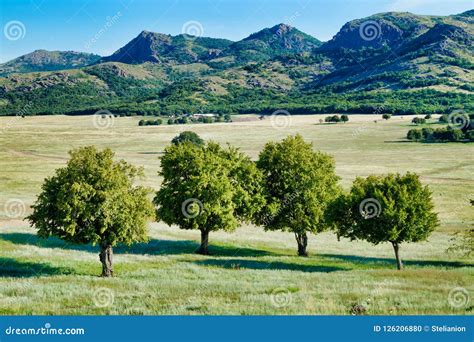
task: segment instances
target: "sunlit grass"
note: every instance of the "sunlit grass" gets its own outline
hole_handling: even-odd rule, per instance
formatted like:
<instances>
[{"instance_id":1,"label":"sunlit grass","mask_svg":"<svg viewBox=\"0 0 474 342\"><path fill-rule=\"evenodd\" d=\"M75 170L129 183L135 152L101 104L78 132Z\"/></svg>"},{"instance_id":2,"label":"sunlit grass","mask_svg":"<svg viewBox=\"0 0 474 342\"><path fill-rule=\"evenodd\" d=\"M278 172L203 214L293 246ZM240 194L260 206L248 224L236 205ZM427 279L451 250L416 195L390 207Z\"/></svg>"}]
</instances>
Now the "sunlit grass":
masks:
<instances>
[{"instance_id":1,"label":"sunlit grass","mask_svg":"<svg viewBox=\"0 0 474 342\"><path fill-rule=\"evenodd\" d=\"M369 314L472 314L472 300L459 308L449 304L448 295L453 288L462 287L472 292L474 276L472 261L459 255L446 252L453 232L464 230L474 223L474 212L467 200L473 197L474 190L472 144L428 144L403 142L412 117L394 117L387 121L363 115L351 117L351 122L344 124L319 124L320 116L292 116L290 127L275 129L270 119L209 125L137 127L138 118L115 118L113 127L105 130L95 129L91 117L37 117L20 119L0 118L0 216L0 314L349 314L353 305L363 305ZM401 252L407 268L401 272L396 271L392 248L389 244L374 246L364 242L337 241L335 235L329 232L310 237L309 245L310 258L296 257L296 243L292 234L279 232L263 232L260 228L245 226L232 233L219 232L211 233L211 256L194 255L200 233L185 231L155 223L150 226L150 242L127 247L115 247L115 270L117 277L113 279L99 279L100 268L97 246L72 246L56 239L40 240L26 222L6 216L4 205L9 199L20 199L26 204L22 216L27 215L44 178L66 162L69 149L89 144L113 148L118 157L145 168L147 179L142 183L157 189L160 183L158 176L159 156L172 137L186 128L194 130L204 138L236 145L255 159L267 140L278 140L289 134L301 133L304 138L313 142L315 147L334 155L343 186L347 189L355 177L376 173L416 171L432 190L441 225L428 241L416 244L403 244ZM97 306L97 290L108 287L113 295L113 303L103 307ZM275 305L274 294L283 291L283 306Z\"/></svg>"}]
</instances>

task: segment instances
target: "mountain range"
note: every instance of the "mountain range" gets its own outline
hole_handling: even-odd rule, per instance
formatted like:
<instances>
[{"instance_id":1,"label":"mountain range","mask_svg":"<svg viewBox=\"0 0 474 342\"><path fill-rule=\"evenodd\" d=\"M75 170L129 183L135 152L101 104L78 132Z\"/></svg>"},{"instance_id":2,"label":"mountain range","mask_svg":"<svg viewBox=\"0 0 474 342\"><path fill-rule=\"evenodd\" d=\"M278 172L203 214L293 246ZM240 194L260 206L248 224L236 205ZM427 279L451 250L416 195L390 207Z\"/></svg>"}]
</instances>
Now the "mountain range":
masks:
<instances>
[{"instance_id":1,"label":"mountain range","mask_svg":"<svg viewBox=\"0 0 474 342\"><path fill-rule=\"evenodd\" d=\"M286 108L306 112L350 112L367 111L369 107L384 105L387 110L397 113L424 111L448 111L461 108L467 110L474 108L474 9L460 14L449 16L427 16L392 12L378 14L346 23L330 41L323 42L289 25L280 24L264 29L236 42L225 39L191 36L183 34L175 36L144 31L110 56L104 57L85 53L38 50L0 65L0 114L15 115L27 104L30 114L88 113L101 108L109 108L118 112L143 114L160 112L164 114L205 110L240 112L269 112L276 108Z\"/></svg>"}]
</instances>

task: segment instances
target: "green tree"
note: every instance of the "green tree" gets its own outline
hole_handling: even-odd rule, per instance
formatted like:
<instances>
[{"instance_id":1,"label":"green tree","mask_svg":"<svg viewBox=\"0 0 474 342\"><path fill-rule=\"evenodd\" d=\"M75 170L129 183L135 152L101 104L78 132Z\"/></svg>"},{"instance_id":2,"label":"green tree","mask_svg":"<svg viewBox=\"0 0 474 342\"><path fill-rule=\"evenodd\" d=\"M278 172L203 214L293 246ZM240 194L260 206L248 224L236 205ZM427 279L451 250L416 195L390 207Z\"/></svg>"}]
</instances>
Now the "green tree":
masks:
<instances>
[{"instance_id":1,"label":"green tree","mask_svg":"<svg viewBox=\"0 0 474 342\"><path fill-rule=\"evenodd\" d=\"M349 116L345 114L343 114L342 116L341 114L340 120L344 123L349 121Z\"/></svg>"},{"instance_id":2,"label":"green tree","mask_svg":"<svg viewBox=\"0 0 474 342\"><path fill-rule=\"evenodd\" d=\"M171 142L172 144L176 145L180 143L188 141L192 143L197 146L203 146L204 144L204 140L200 138L200 137L197 133L190 131L186 131L182 132L173 138Z\"/></svg>"},{"instance_id":3,"label":"green tree","mask_svg":"<svg viewBox=\"0 0 474 342\"><path fill-rule=\"evenodd\" d=\"M421 130L417 129L412 129L407 132L407 139L409 140L413 140L417 141L421 139L423 137L422 132Z\"/></svg>"},{"instance_id":4,"label":"green tree","mask_svg":"<svg viewBox=\"0 0 474 342\"><path fill-rule=\"evenodd\" d=\"M447 114L444 114L440 116L438 120L441 123L448 123L449 117Z\"/></svg>"},{"instance_id":5,"label":"green tree","mask_svg":"<svg viewBox=\"0 0 474 342\"><path fill-rule=\"evenodd\" d=\"M416 117L412 119L412 123L416 124L417 125L424 124L426 123L426 119L422 118L421 118Z\"/></svg>"},{"instance_id":6,"label":"green tree","mask_svg":"<svg viewBox=\"0 0 474 342\"><path fill-rule=\"evenodd\" d=\"M382 117L384 120L387 120L391 118L391 114L383 114Z\"/></svg>"},{"instance_id":7,"label":"green tree","mask_svg":"<svg viewBox=\"0 0 474 342\"><path fill-rule=\"evenodd\" d=\"M326 217L326 209L328 205L340 192L338 184L339 177L335 175L335 163L332 157L322 152L314 152L310 143L306 143L300 135L290 136L278 143L271 142L266 144L259 157L257 165L263 172L265 185L264 191L266 204L259 217L257 223L261 225L267 230L281 230L294 232L298 247L298 255L307 256L307 233L319 233L329 227Z\"/></svg>"},{"instance_id":8,"label":"green tree","mask_svg":"<svg viewBox=\"0 0 474 342\"><path fill-rule=\"evenodd\" d=\"M209 254L209 232L218 230L233 231L241 221L251 221L263 204L263 195L261 195L262 181L262 175L251 160L234 148L222 149L217 143L209 142L206 146L200 147L188 141L167 147L161 161L161 170L159 174L163 177L163 182L153 201L157 207L157 218L169 225L176 224L182 229L197 229L201 231L201 245L197 252L201 254Z\"/></svg>"},{"instance_id":9,"label":"green tree","mask_svg":"<svg viewBox=\"0 0 474 342\"><path fill-rule=\"evenodd\" d=\"M109 148L99 152L94 146L89 146L70 151L70 159L65 167L57 169L54 176L46 179L42 187L42 191L33 206L33 213L27 218L38 230L38 235L43 238L54 236L69 242L79 244L100 244L100 260L102 264L102 276L113 276L113 246L119 243L130 245L134 242L147 241L147 221L152 218L154 213L152 204L148 199L149 189L133 185L135 179L143 174L142 169L134 167L122 160L117 162L113 160L114 154Z\"/></svg>"},{"instance_id":10,"label":"green tree","mask_svg":"<svg viewBox=\"0 0 474 342\"><path fill-rule=\"evenodd\" d=\"M394 249L398 270L402 269L403 265L400 254L400 244L404 242L416 242L425 240L438 224L437 214L433 210L432 195L428 187L421 184L419 176L413 173L407 173L406 175L392 174L385 176L370 176L364 179L359 177L355 180L349 194L343 195L332 205L331 215L338 229L338 235L354 239L361 239L376 244L384 242L390 242Z\"/></svg>"}]
</instances>

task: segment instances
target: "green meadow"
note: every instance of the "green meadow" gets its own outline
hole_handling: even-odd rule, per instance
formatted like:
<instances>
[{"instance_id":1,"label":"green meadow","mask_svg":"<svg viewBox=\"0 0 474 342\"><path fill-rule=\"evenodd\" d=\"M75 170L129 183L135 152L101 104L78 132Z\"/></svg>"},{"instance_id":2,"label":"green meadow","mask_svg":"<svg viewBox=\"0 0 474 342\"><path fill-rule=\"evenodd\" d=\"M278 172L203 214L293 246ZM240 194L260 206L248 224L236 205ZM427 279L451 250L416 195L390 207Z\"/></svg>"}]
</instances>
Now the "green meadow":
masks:
<instances>
[{"instance_id":1,"label":"green meadow","mask_svg":"<svg viewBox=\"0 0 474 342\"><path fill-rule=\"evenodd\" d=\"M79 315L126 314L139 315L162 314L231 314L236 315L279 314L473 314L472 296L474 280L473 261L456 251L447 252L457 234L474 225L474 210L468 200L474 198L474 156L472 143L416 143L405 140L413 116L395 116L385 122L380 115L351 115L349 123L329 124L319 122L325 115L283 117L278 120L247 115L234 117L233 123L138 127L139 117L114 118L98 123L93 116L72 116L0 117L0 314ZM200 231L185 231L159 223L150 224L150 242L114 248L116 278L100 278L99 247L71 245L57 239L39 240L35 231L23 218L27 216L44 179L66 163L69 149L93 144L100 148L109 147L116 152L116 156L145 169L146 179L140 180L143 184L158 190L161 181L157 174L160 166L159 157L172 138L184 130L193 130L205 139L235 145L255 159L267 141L280 140L290 134L299 133L316 148L330 154L336 159L336 171L347 190L356 176L412 171L419 174L422 182L431 188L441 224L426 242L402 245L401 252L406 268L397 272L391 244L374 245L359 241L339 240L331 231L311 236L308 248L310 257L296 257L296 242L293 234L282 232L265 232L256 226L242 226L232 233L214 232L210 234L211 256L196 255ZM427 125L437 126L435 116Z\"/></svg>"}]
</instances>

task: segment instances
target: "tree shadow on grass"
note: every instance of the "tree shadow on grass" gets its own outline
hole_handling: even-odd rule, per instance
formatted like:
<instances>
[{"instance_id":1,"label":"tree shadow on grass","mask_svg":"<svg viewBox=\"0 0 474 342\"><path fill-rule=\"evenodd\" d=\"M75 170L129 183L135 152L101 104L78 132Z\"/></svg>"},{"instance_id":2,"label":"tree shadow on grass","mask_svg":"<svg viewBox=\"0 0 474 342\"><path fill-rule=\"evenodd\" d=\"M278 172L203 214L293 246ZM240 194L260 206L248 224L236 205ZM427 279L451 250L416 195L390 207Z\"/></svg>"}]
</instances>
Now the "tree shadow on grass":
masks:
<instances>
[{"instance_id":1,"label":"tree shadow on grass","mask_svg":"<svg viewBox=\"0 0 474 342\"><path fill-rule=\"evenodd\" d=\"M198 250L200 245L198 242L191 240L165 240L151 239L146 243L138 243L131 246L119 246L114 248L115 253L166 255L193 254ZM251 248L226 245L209 245L209 253L214 256L221 256L230 257L234 256L239 257L260 256L273 255L273 253L268 251Z\"/></svg>"},{"instance_id":2,"label":"tree shadow on grass","mask_svg":"<svg viewBox=\"0 0 474 342\"><path fill-rule=\"evenodd\" d=\"M138 254L161 255L169 255L190 254L195 253L199 246L198 242L190 240L165 240L151 239L146 243L137 243L130 246L121 245L114 247L114 254ZM53 237L47 239L43 239L33 234L27 233L4 233L0 235L0 239L17 244L23 244L46 248L57 248L75 250L95 253L99 253L99 247L90 245L78 245L69 243ZM234 256L238 257L257 256L274 255L274 253L268 251L250 248L245 248L236 246L218 245L212 245L208 247L211 254L217 256Z\"/></svg>"},{"instance_id":3,"label":"tree shadow on grass","mask_svg":"<svg viewBox=\"0 0 474 342\"><path fill-rule=\"evenodd\" d=\"M46 263L18 261L18 260L11 258L6 258L0 257L0 278L5 277L9 277L24 278L29 277L48 276L57 275L70 274L74 273L72 269L66 268L54 267Z\"/></svg>"},{"instance_id":4,"label":"tree shadow on grass","mask_svg":"<svg viewBox=\"0 0 474 342\"><path fill-rule=\"evenodd\" d=\"M326 273L338 271L345 271L350 269L336 266L315 265L305 264L300 264L280 262L262 261L239 259L228 259L224 260L214 259L204 260L194 261L194 263L203 266L218 267L237 270L242 269L269 270L286 270L306 272L321 272Z\"/></svg>"},{"instance_id":5,"label":"tree shadow on grass","mask_svg":"<svg viewBox=\"0 0 474 342\"><path fill-rule=\"evenodd\" d=\"M396 265L396 261L395 258L385 258L367 257L351 255L327 254L319 254L318 256L324 258L333 259L337 259L342 260L347 262L363 264L368 266L387 265ZM428 266L451 268L470 267L474 267L474 264L467 263L456 261L430 260L403 260L403 254L402 259L404 265L409 266L413 266L430 267Z\"/></svg>"}]
</instances>

